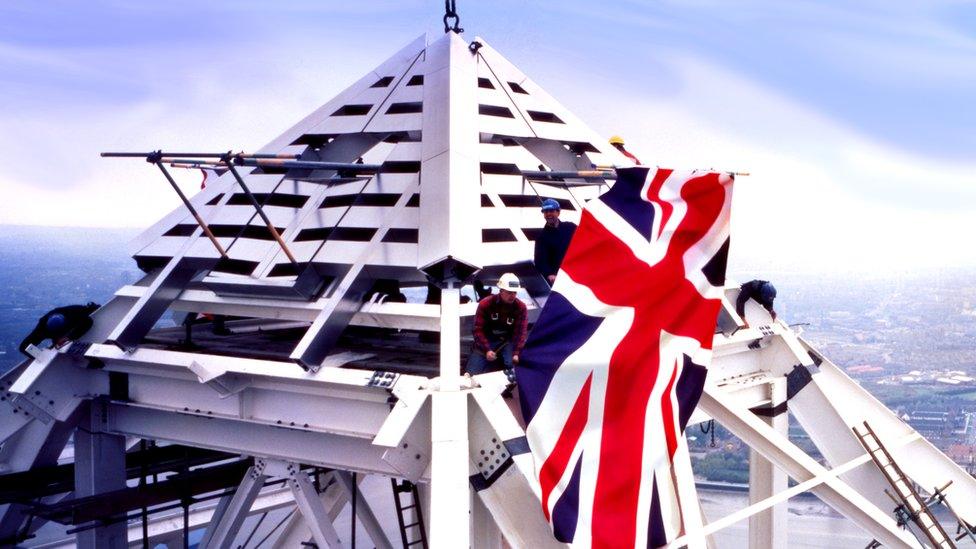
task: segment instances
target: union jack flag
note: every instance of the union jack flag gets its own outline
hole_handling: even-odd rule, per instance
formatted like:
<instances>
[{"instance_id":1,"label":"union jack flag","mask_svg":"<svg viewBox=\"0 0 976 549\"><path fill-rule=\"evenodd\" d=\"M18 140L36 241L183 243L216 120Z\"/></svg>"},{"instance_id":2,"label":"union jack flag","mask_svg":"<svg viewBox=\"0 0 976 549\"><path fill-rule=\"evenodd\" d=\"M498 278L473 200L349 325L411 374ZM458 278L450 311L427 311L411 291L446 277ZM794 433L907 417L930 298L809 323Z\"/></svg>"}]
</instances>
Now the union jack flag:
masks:
<instances>
[{"instance_id":1,"label":"union jack flag","mask_svg":"<svg viewBox=\"0 0 976 549\"><path fill-rule=\"evenodd\" d=\"M682 522L671 467L683 431L703 389L726 271L732 180L731 175L697 171L680 173L664 169L620 168L615 186L586 206L551 293L521 355L517 380L544 513L557 539L581 547L659 547L678 536Z\"/></svg>"}]
</instances>

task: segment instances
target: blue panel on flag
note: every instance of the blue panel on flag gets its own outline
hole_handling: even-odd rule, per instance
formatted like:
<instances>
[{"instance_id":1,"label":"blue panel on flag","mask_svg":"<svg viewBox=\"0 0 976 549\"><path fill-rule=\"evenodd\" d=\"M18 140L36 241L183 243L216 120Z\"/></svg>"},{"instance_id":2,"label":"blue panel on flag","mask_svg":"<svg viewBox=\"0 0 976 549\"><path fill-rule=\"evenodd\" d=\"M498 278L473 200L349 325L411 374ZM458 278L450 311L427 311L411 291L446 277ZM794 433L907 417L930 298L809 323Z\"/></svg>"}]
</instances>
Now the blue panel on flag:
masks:
<instances>
[{"instance_id":1,"label":"blue panel on flag","mask_svg":"<svg viewBox=\"0 0 976 549\"><path fill-rule=\"evenodd\" d=\"M516 370L517 382L520 390L522 411L526 422L531 420L548 388L553 376L565 360L583 344L590 339L604 320L585 315L572 306L566 298L558 293L552 293L533 329L520 356L520 365Z\"/></svg>"},{"instance_id":2,"label":"blue panel on flag","mask_svg":"<svg viewBox=\"0 0 976 549\"><path fill-rule=\"evenodd\" d=\"M648 168L631 168L617 170L618 177L613 187L599 198L636 230L647 239L651 239L655 212L653 205L649 202L642 199L641 194L648 172Z\"/></svg>"}]
</instances>

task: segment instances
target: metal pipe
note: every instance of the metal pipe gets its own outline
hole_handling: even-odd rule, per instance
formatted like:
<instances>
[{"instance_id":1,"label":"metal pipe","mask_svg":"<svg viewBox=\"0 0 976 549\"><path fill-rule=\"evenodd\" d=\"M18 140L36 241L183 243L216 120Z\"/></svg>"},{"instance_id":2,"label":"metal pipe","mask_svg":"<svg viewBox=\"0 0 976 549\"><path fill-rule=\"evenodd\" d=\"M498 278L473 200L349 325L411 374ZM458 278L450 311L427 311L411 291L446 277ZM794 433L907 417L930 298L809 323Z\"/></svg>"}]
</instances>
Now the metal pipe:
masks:
<instances>
[{"instance_id":1,"label":"metal pipe","mask_svg":"<svg viewBox=\"0 0 976 549\"><path fill-rule=\"evenodd\" d=\"M558 178L587 178L610 179L617 179L615 171L605 170L585 170L583 171L522 171L521 174L527 178L547 179Z\"/></svg>"},{"instance_id":2,"label":"metal pipe","mask_svg":"<svg viewBox=\"0 0 976 549\"><path fill-rule=\"evenodd\" d=\"M226 252L205 222L179 187L163 164L157 162L156 164L193 216L201 228L213 244L220 254L222 258L227 258Z\"/></svg>"},{"instance_id":3,"label":"metal pipe","mask_svg":"<svg viewBox=\"0 0 976 549\"><path fill-rule=\"evenodd\" d=\"M221 158L228 154L227 152L215 153L162 153L162 151L153 151L151 152L104 152L99 155L102 157L121 157L144 158L148 159L153 156L164 157L168 158L177 156L181 157L198 158Z\"/></svg>"},{"instance_id":4,"label":"metal pipe","mask_svg":"<svg viewBox=\"0 0 976 549\"><path fill-rule=\"evenodd\" d=\"M224 161L225 165L233 175L252 204L261 218L265 222L268 229L274 238L278 243L290 261L294 264L298 263L275 227L265 213L263 209L247 186L229 158Z\"/></svg>"},{"instance_id":5,"label":"metal pipe","mask_svg":"<svg viewBox=\"0 0 976 549\"><path fill-rule=\"evenodd\" d=\"M243 157L238 157L241 159L236 162L238 165L262 167L273 167L299 169L324 170L339 170L357 172L379 172L382 166L378 164L364 164L297 160L263 159Z\"/></svg>"}]
</instances>

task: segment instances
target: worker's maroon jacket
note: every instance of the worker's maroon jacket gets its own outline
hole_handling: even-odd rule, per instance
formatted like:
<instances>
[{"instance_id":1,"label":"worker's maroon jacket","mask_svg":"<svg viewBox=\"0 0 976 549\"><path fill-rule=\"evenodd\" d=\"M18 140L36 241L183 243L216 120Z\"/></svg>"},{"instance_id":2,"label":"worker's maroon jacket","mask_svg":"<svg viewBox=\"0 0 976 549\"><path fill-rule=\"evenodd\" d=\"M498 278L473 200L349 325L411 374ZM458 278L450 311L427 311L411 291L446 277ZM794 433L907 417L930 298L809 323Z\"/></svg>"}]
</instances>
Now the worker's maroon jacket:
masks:
<instances>
[{"instance_id":1,"label":"worker's maroon jacket","mask_svg":"<svg viewBox=\"0 0 976 549\"><path fill-rule=\"evenodd\" d=\"M524 303L517 298L510 304L505 304L497 293L481 300L478 305L474 320L473 333L476 350L485 353L490 350L494 350L491 345L497 345L503 340L513 343L513 355L519 354L525 344L527 335L527 309Z\"/></svg>"}]
</instances>

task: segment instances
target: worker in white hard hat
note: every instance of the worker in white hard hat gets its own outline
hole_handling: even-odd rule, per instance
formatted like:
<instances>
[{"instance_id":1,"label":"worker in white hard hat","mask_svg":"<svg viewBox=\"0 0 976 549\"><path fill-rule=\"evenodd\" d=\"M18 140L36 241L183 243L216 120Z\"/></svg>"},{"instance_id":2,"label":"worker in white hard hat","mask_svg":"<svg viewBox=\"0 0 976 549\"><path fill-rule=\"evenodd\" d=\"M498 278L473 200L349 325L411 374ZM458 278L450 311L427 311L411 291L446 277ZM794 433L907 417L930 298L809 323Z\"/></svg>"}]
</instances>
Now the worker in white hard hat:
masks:
<instances>
[{"instance_id":1,"label":"worker in white hard hat","mask_svg":"<svg viewBox=\"0 0 976 549\"><path fill-rule=\"evenodd\" d=\"M499 292L484 298L478 303L473 326L474 347L468 361L467 372L473 375L502 369L509 370L519 362L519 355L525 344L528 328L527 307L516 295L522 286L517 276L512 273L505 273L500 278L497 285Z\"/></svg>"},{"instance_id":2,"label":"worker in white hard hat","mask_svg":"<svg viewBox=\"0 0 976 549\"><path fill-rule=\"evenodd\" d=\"M640 160L633 154L626 150L624 141L622 137L616 135L609 138L609 143L629 159L633 161L635 165L640 166L641 164Z\"/></svg>"}]
</instances>

